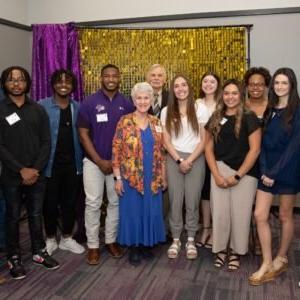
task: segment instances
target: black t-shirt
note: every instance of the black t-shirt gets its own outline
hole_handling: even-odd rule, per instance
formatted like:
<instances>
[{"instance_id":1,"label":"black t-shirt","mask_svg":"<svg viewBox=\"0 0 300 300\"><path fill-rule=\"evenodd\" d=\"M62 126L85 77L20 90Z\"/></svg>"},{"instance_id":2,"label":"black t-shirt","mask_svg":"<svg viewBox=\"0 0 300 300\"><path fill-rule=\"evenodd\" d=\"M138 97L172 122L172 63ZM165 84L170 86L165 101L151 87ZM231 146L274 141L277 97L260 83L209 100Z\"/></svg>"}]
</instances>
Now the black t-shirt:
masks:
<instances>
[{"instance_id":1,"label":"black t-shirt","mask_svg":"<svg viewBox=\"0 0 300 300\"><path fill-rule=\"evenodd\" d=\"M249 144L248 137L256 130L260 127L259 121L256 116L253 112L246 112L243 116L239 137L237 139L234 132L235 122L235 116L225 116L221 122L222 124L218 139L217 141L214 141L214 153L216 161L222 161L234 170L238 170L242 164L249 150ZM251 176L257 177L257 168L256 164L246 173ZM208 128L209 121L205 127Z\"/></svg>"},{"instance_id":2,"label":"black t-shirt","mask_svg":"<svg viewBox=\"0 0 300 300\"><path fill-rule=\"evenodd\" d=\"M72 121L71 108L69 104L68 107L64 109L60 109L60 118L58 134L55 154L54 165L66 165L75 164L75 155L73 137Z\"/></svg>"}]
</instances>

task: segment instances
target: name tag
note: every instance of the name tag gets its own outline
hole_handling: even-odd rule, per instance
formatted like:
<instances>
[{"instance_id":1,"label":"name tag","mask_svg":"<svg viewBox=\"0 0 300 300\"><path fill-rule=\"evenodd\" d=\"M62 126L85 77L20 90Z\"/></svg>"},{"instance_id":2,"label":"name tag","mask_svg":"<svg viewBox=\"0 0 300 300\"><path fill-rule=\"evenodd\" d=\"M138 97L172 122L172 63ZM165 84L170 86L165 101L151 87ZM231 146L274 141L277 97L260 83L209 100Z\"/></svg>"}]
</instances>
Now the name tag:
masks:
<instances>
[{"instance_id":1,"label":"name tag","mask_svg":"<svg viewBox=\"0 0 300 300\"><path fill-rule=\"evenodd\" d=\"M162 127L160 126L155 126L155 129L157 133L162 133Z\"/></svg>"},{"instance_id":2,"label":"name tag","mask_svg":"<svg viewBox=\"0 0 300 300\"><path fill-rule=\"evenodd\" d=\"M223 118L220 122L221 125L223 125L228 121L224 116Z\"/></svg>"},{"instance_id":3,"label":"name tag","mask_svg":"<svg viewBox=\"0 0 300 300\"><path fill-rule=\"evenodd\" d=\"M14 113L6 117L7 123L8 121L9 125L12 125L21 120L19 116L18 117L17 113Z\"/></svg>"},{"instance_id":4,"label":"name tag","mask_svg":"<svg viewBox=\"0 0 300 300\"><path fill-rule=\"evenodd\" d=\"M108 118L107 113L102 113L104 114L98 114L96 115L97 119L97 122L107 122L108 120Z\"/></svg>"}]
</instances>

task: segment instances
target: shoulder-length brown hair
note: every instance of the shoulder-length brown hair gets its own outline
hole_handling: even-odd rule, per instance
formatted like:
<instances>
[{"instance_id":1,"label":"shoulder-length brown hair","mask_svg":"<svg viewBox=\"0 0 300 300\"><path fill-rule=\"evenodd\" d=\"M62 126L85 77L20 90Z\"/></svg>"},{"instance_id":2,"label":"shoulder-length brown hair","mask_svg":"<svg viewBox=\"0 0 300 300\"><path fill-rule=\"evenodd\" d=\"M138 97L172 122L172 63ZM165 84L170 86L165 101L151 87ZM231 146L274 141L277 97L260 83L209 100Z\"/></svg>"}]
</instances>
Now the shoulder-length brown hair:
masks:
<instances>
[{"instance_id":1,"label":"shoulder-length brown hair","mask_svg":"<svg viewBox=\"0 0 300 300\"><path fill-rule=\"evenodd\" d=\"M227 107L226 106L224 102L223 97L224 89L229 85L235 85L238 89L240 96L241 101L239 106L235 115L235 125L234 132L236 137L238 138L239 136L242 121L243 115L247 110L245 107L244 89L242 83L235 79L229 79L223 84L221 96L216 109L211 118L209 122L208 129L208 130L212 135L213 136L215 141L219 140L218 139L221 128L221 122L223 118L225 115Z\"/></svg>"},{"instance_id":2,"label":"shoulder-length brown hair","mask_svg":"<svg viewBox=\"0 0 300 300\"><path fill-rule=\"evenodd\" d=\"M196 114L194 97L191 83L189 79L185 75L181 74L177 74L172 80L170 86L169 98L168 102L166 120L166 129L169 133L174 132L176 137L178 136L182 126L180 113L179 109L178 100L174 92L174 84L177 78L183 78L187 83L189 91L187 102L187 120L192 129L197 136L199 133L199 126Z\"/></svg>"}]
</instances>

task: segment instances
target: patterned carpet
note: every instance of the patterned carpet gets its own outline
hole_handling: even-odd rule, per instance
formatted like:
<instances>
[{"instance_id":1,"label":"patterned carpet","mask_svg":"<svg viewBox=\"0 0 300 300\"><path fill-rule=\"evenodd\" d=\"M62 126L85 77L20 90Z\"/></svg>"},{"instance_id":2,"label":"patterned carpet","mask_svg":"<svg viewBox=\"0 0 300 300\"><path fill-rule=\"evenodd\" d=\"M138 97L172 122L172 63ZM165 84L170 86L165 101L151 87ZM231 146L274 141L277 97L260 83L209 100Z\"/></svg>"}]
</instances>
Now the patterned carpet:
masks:
<instances>
[{"instance_id":1,"label":"patterned carpet","mask_svg":"<svg viewBox=\"0 0 300 300\"><path fill-rule=\"evenodd\" d=\"M90 266L85 263L85 255L75 255L58 249L53 256L62 263L60 269L53 271L48 271L31 263L30 244L26 227L23 223L21 237L24 263L27 271L27 279L17 281L10 279L3 255L0 261L0 274L8 280L0 286L0 299L40 299L45 300L50 299L54 300L69 299L161 299L187 300L194 299L212 300L216 299L227 300L277 300L293 300L300 299L300 289L297 284L300 279L300 215L296 215L296 234L289 255L290 269L275 281L269 283L259 287L252 287L248 285L247 278L259 265L259 258L249 254L242 258L242 267L236 272L229 272L225 269L219 270L212 265L213 255L207 250L200 250L198 259L194 261L187 261L183 250L177 260L169 260L166 255L167 245L158 246L155 250L155 260L147 262L136 268L129 265L127 261L127 255L118 260L110 257L102 246L101 263L97 266ZM275 236L274 241L274 248L278 243L278 221L273 218L272 222Z\"/></svg>"}]
</instances>

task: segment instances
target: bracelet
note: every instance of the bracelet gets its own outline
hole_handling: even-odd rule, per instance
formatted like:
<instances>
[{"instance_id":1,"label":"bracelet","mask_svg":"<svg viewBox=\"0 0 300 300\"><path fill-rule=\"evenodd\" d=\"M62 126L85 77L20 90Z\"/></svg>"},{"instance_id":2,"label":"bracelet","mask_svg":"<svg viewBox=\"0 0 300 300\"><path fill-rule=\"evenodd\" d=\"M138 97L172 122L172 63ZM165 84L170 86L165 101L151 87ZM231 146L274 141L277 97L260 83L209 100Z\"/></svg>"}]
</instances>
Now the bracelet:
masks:
<instances>
[{"instance_id":1,"label":"bracelet","mask_svg":"<svg viewBox=\"0 0 300 300\"><path fill-rule=\"evenodd\" d=\"M176 160L176 162L179 166L181 163L184 159L182 158L180 158Z\"/></svg>"},{"instance_id":2,"label":"bracelet","mask_svg":"<svg viewBox=\"0 0 300 300\"><path fill-rule=\"evenodd\" d=\"M118 176L114 176L113 178L115 181L123 179L122 178L119 174Z\"/></svg>"},{"instance_id":3,"label":"bracelet","mask_svg":"<svg viewBox=\"0 0 300 300\"><path fill-rule=\"evenodd\" d=\"M242 177L237 174L235 174L234 177L238 182L241 178Z\"/></svg>"}]
</instances>

